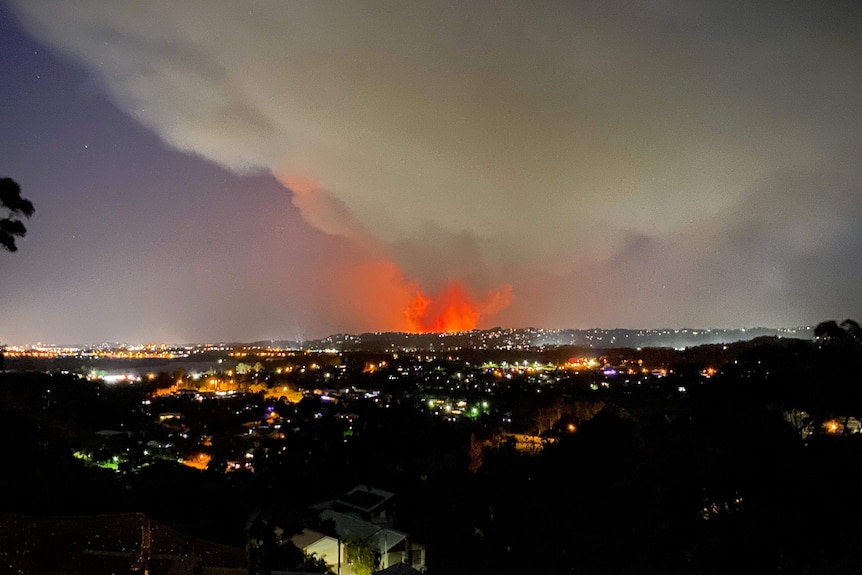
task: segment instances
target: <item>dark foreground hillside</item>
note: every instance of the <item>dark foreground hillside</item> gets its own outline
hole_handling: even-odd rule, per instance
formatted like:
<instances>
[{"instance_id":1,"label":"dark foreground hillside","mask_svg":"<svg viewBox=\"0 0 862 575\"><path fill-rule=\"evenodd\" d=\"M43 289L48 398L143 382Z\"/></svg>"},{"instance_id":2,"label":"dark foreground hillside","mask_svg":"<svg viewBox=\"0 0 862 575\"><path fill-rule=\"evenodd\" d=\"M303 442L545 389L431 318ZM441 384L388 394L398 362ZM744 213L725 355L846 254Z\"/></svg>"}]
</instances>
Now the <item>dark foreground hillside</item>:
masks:
<instances>
[{"instance_id":1,"label":"dark foreground hillside","mask_svg":"<svg viewBox=\"0 0 862 575\"><path fill-rule=\"evenodd\" d=\"M400 380L385 406L364 399L328 407L311 395L296 404L259 399L262 411L280 410L291 431L259 440L252 469L224 473L224 466L195 469L165 460L112 470L74 458L101 428L125 426L144 439L157 427L137 407L149 397L146 387L118 389L63 376L0 374L0 435L5 463L0 528L0 573L110 573L140 554L143 522L159 525L151 543L152 557L185 554L187 568L199 574L218 567L265 572L289 568L287 554L278 555L287 538L314 523L311 505L343 494L357 484L374 485L397 495L393 526L426 546L428 573L783 573L850 573L862 571L862 433L862 345L844 330L811 341L767 339L748 346L711 372L704 369L710 358L691 353L661 376L629 384L617 376L580 375L537 387L528 379L508 381L490 395L522 430L499 424L494 413L455 422L435 417L424 407L426 387ZM516 439L527 433L529 419L540 444L525 450ZM153 560L150 573L172 573L181 567ZM157 551L158 540L195 541L176 544L173 551ZM249 561L250 539L264 550ZM219 446L219 431L211 429L210 443ZM230 419L212 419L229 430ZM345 412L356 419L345 429ZM99 543L114 538L120 547ZM327 524L312 525L326 534Z\"/></svg>"}]
</instances>

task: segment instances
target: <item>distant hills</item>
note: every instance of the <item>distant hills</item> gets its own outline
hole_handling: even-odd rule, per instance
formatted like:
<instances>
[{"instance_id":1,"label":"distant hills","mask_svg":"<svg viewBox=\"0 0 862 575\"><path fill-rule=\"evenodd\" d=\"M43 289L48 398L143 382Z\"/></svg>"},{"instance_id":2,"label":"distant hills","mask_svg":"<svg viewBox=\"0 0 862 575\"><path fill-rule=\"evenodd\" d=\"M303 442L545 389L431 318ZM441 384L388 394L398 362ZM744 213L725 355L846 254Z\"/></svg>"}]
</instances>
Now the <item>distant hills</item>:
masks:
<instances>
[{"instance_id":1,"label":"distant hills","mask_svg":"<svg viewBox=\"0 0 862 575\"><path fill-rule=\"evenodd\" d=\"M383 352L404 351L441 351L463 349L492 350L539 350L563 346L600 349L637 348L665 348L682 349L709 344L726 344L753 340L759 338L814 339L814 326L790 328L768 328L764 327L717 329L673 328L657 329L570 329L554 330L535 328L502 328L478 329L464 332L444 333L375 332L359 334L335 334L321 339L303 340L262 340L251 342L232 342L156 345L132 345L124 343L109 343L68 346L42 344L21 348L55 352L61 355L73 353L102 353L114 350L145 353L169 352L183 356L254 349L359 351Z\"/></svg>"},{"instance_id":2,"label":"distant hills","mask_svg":"<svg viewBox=\"0 0 862 575\"><path fill-rule=\"evenodd\" d=\"M702 345L730 343L764 337L803 339L813 339L813 327L783 328L685 329L576 329L554 330L527 328L512 329L496 327L488 329L454 333L426 333L382 332L358 334L339 334L316 340L302 341L258 341L247 345L264 348L299 349L330 349L338 351L440 351L452 349L537 349L560 346L574 346L601 349L651 347L666 347L678 349Z\"/></svg>"}]
</instances>

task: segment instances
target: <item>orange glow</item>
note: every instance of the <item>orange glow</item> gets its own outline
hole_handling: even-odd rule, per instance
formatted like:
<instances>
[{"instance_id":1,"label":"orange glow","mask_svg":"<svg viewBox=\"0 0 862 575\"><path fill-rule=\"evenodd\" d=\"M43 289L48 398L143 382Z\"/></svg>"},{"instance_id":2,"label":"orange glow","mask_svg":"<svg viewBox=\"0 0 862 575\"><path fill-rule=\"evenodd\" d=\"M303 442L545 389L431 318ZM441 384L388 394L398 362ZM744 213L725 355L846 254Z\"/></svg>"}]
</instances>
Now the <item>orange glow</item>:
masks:
<instances>
[{"instance_id":1,"label":"orange glow","mask_svg":"<svg viewBox=\"0 0 862 575\"><path fill-rule=\"evenodd\" d=\"M336 293L334 303L343 307L345 314L353 318L361 325L371 329L398 331L404 329L404 319L403 310L417 290L415 283L405 278L400 268L392 259L382 258L357 262L345 269L341 269L342 280L335 284Z\"/></svg>"},{"instance_id":2,"label":"orange glow","mask_svg":"<svg viewBox=\"0 0 862 575\"><path fill-rule=\"evenodd\" d=\"M408 330L414 332L453 332L468 331L474 329L483 315L491 315L510 304L512 297L511 285L490 293L483 301L475 302L461 282L452 282L439 293L430 298L420 291L411 300L404 312Z\"/></svg>"},{"instance_id":3,"label":"orange glow","mask_svg":"<svg viewBox=\"0 0 862 575\"><path fill-rule=\"evenodd\" d=\"M205 453L200 452L182 460L182 464L189 467L202 470L207 468L207 466L212 459L210 455Z\"/></svg>"},{"instance_id":4,"label":"orange glow","mask_svg":"<svg viewBox=\"0 0 862 575\"><path fill-rule=\"evenodd\" d=\"M489 293L484 299L474 301L463 282L452 281L438 293L430 295L424 292L415 279L410 278L392 258L387 245L374 236L339 198L313 179L297 173L292 169L276 170L276 175L283 185L291 191L293 204L300 210L304 219L319 230L331 236L341 238L351 251L349 262L336 267L320 266L316 280L322 288L321 295L335 311L341 311L364 329L381 330L402 330L412 332L456 332L474 330L483 318L493 314L508 306L512 300L512 288L508 285ZM337 274L337 281L332 281L332 274Z\"/></svg>"},{"instance_id":5,"label":"orange glow","mask_svg":"<svg viewBox=\"0 0 862 575\"><path fill-rule=\"evenodd\" d=\"M417 333L469 331L477 327L480 321L508 306L512 300L512 287L507 286L491 292L479 302L471 296L463 282L453 281L436 294L426 294L417 281L406 278L399 266L392 259L386 258L357 263L341 271L345 280L336 299L337 303L345 306L345 310L364 324L375 329L402 331Z\"/></svg>"}]
</instances>

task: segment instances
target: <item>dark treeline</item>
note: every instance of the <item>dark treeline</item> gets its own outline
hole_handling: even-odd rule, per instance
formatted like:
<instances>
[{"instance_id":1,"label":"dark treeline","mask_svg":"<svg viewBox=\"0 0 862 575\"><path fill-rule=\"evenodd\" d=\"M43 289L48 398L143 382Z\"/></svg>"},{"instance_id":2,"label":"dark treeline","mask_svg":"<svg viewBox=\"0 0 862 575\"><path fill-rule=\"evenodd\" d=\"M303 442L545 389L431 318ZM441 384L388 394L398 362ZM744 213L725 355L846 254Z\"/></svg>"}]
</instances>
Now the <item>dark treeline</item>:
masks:
<instances>
[{"instance_id":1,"label":"dark treeline","mask_svg":"<svg viewBox=\"0 0 862 575\"><path fill-rule=\"evenodd\" d=\"M520 450L502 433L495 413L470 421L450 424L418 408L414 387L384 410L369 401L349 405L358 422L348 441L336 418L319 417L320 401L310 396L293 405L281 400L270 405L303 428L283 442L264 439L255 455L255 473L192 469L162 460L125 474L86 465L71 456L103 428L127 430L130 444L152 424L140 406L151 390L144 385L116 388L67 376L0 373L0 445L5 462L1 513L43 515L142 512L183 532L215 542L244 546L253 516L293 533L309 519L308 505L340 494L361 482L398 493L397 526L427 545L429 573L849 573L862 571L862 437L855 426L862 415L862 334L855 322L826 322L817 328L815 341L767 338L737 346L706 346L684 352L656 351L667 356L669 374L645 386L610 385L596 390L577 377L538 393L514 384L498 399L515 410L515 417L544 419L544 448L533 454ZM198 425L232 430L231 419L199 410ZM231 439L213 432L213 445ZM702 372L708 366L719 367L709 378Z\"/></svg>"}]
</instances>

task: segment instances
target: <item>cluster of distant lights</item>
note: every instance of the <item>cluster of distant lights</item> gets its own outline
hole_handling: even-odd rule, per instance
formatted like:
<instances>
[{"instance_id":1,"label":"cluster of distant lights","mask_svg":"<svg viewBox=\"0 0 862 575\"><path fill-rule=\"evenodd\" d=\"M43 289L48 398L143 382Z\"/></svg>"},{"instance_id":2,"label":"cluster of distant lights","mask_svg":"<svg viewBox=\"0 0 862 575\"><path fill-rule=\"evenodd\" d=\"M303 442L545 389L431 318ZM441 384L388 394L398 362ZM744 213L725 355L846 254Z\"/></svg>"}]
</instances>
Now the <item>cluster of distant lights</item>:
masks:
<instances>
[{"instance_id":1,"label":"cluster of distant lights","mask_svg":"<svg viewBox=\"0 0 862 575\"><path fill-rule=\"evenodd\" d=\"M21 357L45 358L72 357L122 359L169 359L184 358L194 354L213 352L228 352L234 357L245 357L251 355L263 357L288 357L297 353L321 353L336 354L341 351L332 344L362 343L362 335L339 334L326 337L318 342L329 346L312 347L236 346L223 343L189 344L118 344L106 343L88 346L60 346L38 342L34 345L13 345L2 348L3 356L12 358ZM668 336L681 334L694 336L727 332L744 333L757 330L748 328L726 329L643 329L639 330L591 329L500 328L491 330L479 330L455 331L421 334L401 332L406 340L413 336L435 336L442 339L458 336L478 335L482 341L500 339L505 337L514 338L501 348L545 347L551 343L547 341L540 342L536 337L560 336L572 332L582 332L587 341L603 341L608 337L613 343L617 339L613 332L621 331L624 338L652 335ZM799 328L769 328L778 333L789 335L804 335L813 329L807 326ZM376 332L372 335L395 335L391 332Z\"/></svg>"},{"instance_id":2,"label":"cluster of distant lights","mask_svg":"<svg viewBox=\"0 0 862 575\"><path fill-rule=\"evenodd\" d=\"M170 347L164 344L158 345L112 346L103 345L90 347L67 347L37 344L24 346L7 346L3 351L3 356L12 358L21 357L46 358L77 357L83 358L110 359L170 359L186 357L190 354L187 349Z\"/></svg>"},{"instance_id":3,"label":"cluster of distant lights","mask_svg":"<svg viewBox=\"0 0 862 575\"><path fill-rule=\"evenodd\" d=\"M171 359L186 358L191 355L212 352L229 352L231 356L242 357L249 355L256 355L264 357L284 357L291 354L285 350L246 348L241 352L236 352L235 347L222 344L191 345L179 346L164 344L113 345L109 344L101 344L96 346L78 347L47 345L39 343L33 345L13 346L5 346L2 350L3 356L11 358L24 357L43 358L79 357L83 358L110 359Z\"/></svg>"}]
</instances>

